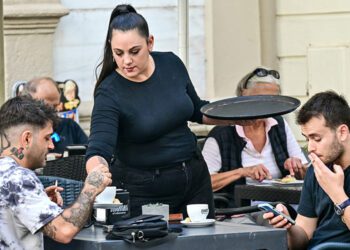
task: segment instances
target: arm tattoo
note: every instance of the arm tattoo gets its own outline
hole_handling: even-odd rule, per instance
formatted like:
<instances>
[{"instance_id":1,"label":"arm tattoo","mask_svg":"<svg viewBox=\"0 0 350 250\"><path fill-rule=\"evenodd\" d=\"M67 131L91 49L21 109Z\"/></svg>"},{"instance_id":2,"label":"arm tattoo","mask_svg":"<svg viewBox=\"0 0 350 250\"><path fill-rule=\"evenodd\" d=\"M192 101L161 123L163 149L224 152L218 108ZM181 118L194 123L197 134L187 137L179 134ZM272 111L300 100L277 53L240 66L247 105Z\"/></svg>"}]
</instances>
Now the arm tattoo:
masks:
<instances>
[{"instance_id":1,"label":"arm tattoo","mask_svg":"<svg viewBox=\"0 0 350 250\"><path fill-rule=\"evenodd\" d=\"M64 211L61 215L63 219L67 222L72 224L76 227L80 229L84 226L86 222L91 215L93 205L94 197L94 190L90 191L83 191L79 196L75 203L68 208L64 210Z\"/></svg>"},{"instance_id":2,"label":"arm tattoo","mask_svg":"<svg viewBox=\"0 0 350 250\"><path fill-rule=\"evenodd\" d=\"M94 172L91 172L88 176L86 180L87 183L93 186L98 187L102 185L104 177L103 177L102 173L96 171L92 171Z\"/></svg>"},{"instance_id":3,"label":"arm tattoo","mask_svg":"<svg viewBox=\"0 0 350 250\"><path fill-rule=\"evenodd\" d=\"M52 239L55 240L56 236L57 229L54 224L53 226L53 224L51 220L50 222L43 227L43 233Z\"/></svg>"}]
</instances>

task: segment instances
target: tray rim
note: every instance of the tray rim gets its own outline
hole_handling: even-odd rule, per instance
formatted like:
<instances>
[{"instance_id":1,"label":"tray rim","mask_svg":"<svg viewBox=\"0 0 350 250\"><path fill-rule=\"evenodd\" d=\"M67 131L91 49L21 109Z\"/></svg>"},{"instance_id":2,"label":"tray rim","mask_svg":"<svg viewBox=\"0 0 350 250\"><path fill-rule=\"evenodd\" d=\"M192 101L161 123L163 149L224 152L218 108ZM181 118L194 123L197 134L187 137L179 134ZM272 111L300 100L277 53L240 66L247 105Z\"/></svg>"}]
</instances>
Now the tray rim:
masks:
<instances>
[{"instance_id":1,"label":"tray rim","mask_svg":"<svg viewBox=\"0 0 350 250\"><path fill-rule=\"evenodd\" d=\"M291 112L297 109L301 104L300 100L294 97L282 95L256 95L254 96L243 96L228 98L209 103L201 107L200 111L201 111L203 115L208 116L206 117L222 120L240 120L255 119L271 117L286 114ZM289 102L294 106L290 108L280 112L276 112L259 115L255 115L233 116L222 116L207 114L208 110L211 110L216 107L213 105L219 105L222 103L228 102L232 100L237 100L241 102L248 102L267 101L272 99L279 100L285 100L284 103ZM225 104L228 105L230 104Z\"/></svg>"}]
</instances>

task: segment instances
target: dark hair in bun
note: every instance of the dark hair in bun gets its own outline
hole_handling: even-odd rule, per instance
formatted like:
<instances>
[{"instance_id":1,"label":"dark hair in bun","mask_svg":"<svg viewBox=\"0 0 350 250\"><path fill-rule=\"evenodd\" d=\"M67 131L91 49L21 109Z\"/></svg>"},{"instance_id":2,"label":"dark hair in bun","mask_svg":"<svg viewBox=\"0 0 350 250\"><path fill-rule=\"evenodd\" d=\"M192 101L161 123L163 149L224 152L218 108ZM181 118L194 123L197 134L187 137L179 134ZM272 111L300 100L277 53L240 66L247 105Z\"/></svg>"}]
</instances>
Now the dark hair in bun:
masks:
<instances>
[{"instance_id":1,"label":"dark hair in bun","mask_svg":"<svg viewBox=\"0 0 350 250\"><path fill-rule=\"evenodd\" d=\"M123 32L136 29L142 37L144 37L148 42L149 34L149 30L147 22L143 16L137 13L134 7L128 4L122 4L116 6L113 10L111 14L109 22L109 26L105 43L103 60L99 64L96 69L96 77L98 74L98 70L101 66L101 71L97 79L95 88L95 92L100 83L117 67L116 63L113 61L113 57L112 52L110 48L110 43L112 36L113 30L119 30Z\"/></svg>"}]
</instances>

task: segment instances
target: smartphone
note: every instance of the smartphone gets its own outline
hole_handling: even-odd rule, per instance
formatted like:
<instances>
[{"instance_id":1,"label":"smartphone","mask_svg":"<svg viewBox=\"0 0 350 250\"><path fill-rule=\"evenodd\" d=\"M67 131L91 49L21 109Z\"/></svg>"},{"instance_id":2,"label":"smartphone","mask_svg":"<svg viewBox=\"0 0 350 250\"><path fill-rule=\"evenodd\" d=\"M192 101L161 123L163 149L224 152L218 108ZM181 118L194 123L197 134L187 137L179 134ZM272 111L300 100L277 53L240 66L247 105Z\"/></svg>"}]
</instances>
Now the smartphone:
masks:
<instances>
[{"instance_id":1,"label":"smartphone","mask_svg":"<svg viewBox=\"0 0 350 250\"><path fill-rule=\"evenodd\" d=\"M267 203L261 203L263 204L259 204L258 207L259 209L264 211L271 212L276 216L282 215L281 216L284 218L288 220L288 222L292 224L293 225L295 225L295 220L294 220L289 216L279 211L271 205Z\"/></svg>"}]
</instances>

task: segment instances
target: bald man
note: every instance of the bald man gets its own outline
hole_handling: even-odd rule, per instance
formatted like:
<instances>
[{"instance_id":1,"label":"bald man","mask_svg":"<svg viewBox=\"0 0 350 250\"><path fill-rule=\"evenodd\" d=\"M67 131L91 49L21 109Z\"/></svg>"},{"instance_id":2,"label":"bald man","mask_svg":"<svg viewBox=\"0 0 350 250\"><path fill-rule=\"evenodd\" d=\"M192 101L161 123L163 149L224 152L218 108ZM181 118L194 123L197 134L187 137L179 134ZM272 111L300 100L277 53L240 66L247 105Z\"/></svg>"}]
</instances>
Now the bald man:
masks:
<instances>
[{"instance_id":1,"label":"bald man","mask_svg":"<svg viewBox=\"0 0 350 250\"><path fill-rule=\"evenodd\" d=\"M88 140L87 136L82 129L74 120L66 118L61 118L60 123L53 129L57 134L57 140L53 140L55 148L50 152L62 154L67 146L72 145L81 145L87 144ZM56 82L52 78L48 77L39 77L31 80L26 84L24 89L23 94L29 94L34 98L40 100L44 100L45 103L53 107L57 110L61 104L60 99L60 91Z\"/></svg>"}]
</instances>

